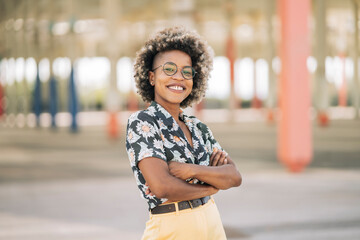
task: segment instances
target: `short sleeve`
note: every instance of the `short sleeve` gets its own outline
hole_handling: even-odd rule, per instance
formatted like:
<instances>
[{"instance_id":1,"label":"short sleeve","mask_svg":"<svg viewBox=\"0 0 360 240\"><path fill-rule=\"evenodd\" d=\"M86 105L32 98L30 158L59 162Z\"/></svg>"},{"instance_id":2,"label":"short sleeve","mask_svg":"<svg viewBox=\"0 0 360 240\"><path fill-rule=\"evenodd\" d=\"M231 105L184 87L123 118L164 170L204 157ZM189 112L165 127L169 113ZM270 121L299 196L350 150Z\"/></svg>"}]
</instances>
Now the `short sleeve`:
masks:
<instances>
[{"instance_id":1,"label":"short sleeve","mask_svg":"<svg viewBox=\"0 0 360 240\"><path fill-rule=\"evenodd\" d=\"M219 143L215 138L212 132L208 126L201 122L197 124L197 125L200 130L201 131L204 142L207 149L210 153L212 152L216 149L220 149L220 150L224 151L224 150Z\"/></svg>"},{"instance_id":2,"label":"short sleeve","mask_svg":"<svg viewBox=\"0 0 360 240\"><path fill-rule=\"evenodd\" d=\"M159 158L166 161L166 157L164 152L164 148L160 130L156 123L156 121L153 116L150 115L144 111L140 111L131 115L128 121L127 127L126 138L126 147L129 158L131 165L137 167L139 162L143 159L148 157L152 157Z\"/></svg>"}]
</instances>

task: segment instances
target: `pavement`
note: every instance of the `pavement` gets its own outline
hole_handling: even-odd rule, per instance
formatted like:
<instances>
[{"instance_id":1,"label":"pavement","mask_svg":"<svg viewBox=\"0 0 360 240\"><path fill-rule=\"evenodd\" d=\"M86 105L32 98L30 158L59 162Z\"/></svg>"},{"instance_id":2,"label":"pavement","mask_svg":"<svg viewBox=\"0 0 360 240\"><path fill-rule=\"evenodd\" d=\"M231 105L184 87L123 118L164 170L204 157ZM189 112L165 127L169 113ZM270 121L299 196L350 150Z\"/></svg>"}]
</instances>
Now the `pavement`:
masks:
<instances>
[{"instance_id":1,"label":"pavement","mask_svg":"<svg viewBox=\"0 0 360 240\"><path fill-rule=\"evenodd\" d=\"M120 139L112 140L108 138L104 126L88 126L81 128L78 134L71 134L66 127L54 131L47 129L5 127L0 124L0 240L87 240L140 239L148 216L146 202L141 199L131 172L124 145L124 126L122 126ZM214 196L220 212L228 239L338 239L345 240L360 239L360 121L348 120L333 120L328 128L313 127L314 156L312 162L303 172L295 174L289 172L276 159L276 125L267 125L262 122L238 122L233 124L213 123L208 124L218 140L234 159L243 177L243 182L240 187L220 192Z\"/></svg>"}]
</instances>

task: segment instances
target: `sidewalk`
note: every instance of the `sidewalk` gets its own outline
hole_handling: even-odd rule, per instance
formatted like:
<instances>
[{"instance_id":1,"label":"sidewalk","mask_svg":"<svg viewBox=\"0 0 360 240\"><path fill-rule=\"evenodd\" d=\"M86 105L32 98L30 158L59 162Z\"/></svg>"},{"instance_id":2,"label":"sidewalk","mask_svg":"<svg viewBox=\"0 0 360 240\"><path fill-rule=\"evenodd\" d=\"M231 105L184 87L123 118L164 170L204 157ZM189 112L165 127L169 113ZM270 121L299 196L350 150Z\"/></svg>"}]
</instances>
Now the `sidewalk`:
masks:
<instances>
[{"instance_id":1,"label":"sidewalk","mask_svg":"<svg viewBox=\"0 0 360 240\"><path fill-rule=\"evenodd\" d=\"M103 129L99 127L88 127L81 130L80 135L69 134L66 129L59 129L56 133L48 130L0 128L0 240L87 240L140 239L147 217L147 209L145 202L141 199L131 172L125 151L123 138L113 142L108 140ZM237 188L219 192L215 197L229 239L332 239L351 240L360 238L360 123L352 121L334 121L329 129L320 129L314 126L314 161L302 174L290 174L276 161L276 127L270 127L260 123L246 123L230 125L216 124L209 124L216 137L235 160L243 178L243 185Z\"/></svg>"}]
</instances>

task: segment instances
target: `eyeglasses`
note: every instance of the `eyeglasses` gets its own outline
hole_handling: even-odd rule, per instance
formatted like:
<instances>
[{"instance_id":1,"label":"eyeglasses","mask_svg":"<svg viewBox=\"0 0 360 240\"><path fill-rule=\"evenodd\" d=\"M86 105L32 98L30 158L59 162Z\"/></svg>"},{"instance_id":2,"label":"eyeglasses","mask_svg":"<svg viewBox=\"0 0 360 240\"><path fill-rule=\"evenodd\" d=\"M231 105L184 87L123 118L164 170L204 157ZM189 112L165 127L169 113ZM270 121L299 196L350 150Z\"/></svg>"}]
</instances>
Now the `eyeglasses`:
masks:
<instances>
[{"instance_id":1,"label":"eyeglasses","mask_svg":"<svg viewBox=\"0 0 360 240\"><path fill-rule=\"evenodd\" d=\"M163 67L163 71L166 75L171 76L175 75L178 69L177 65L175 63L171 62L166 62L166 63L155 68L151 71L154 71L159 68L162 67ZM184 78L188 80L192 80L196 73L195 69L193 67L189 66L186 66L181 69L181 73Z\"/></svg>"}]
</instances>

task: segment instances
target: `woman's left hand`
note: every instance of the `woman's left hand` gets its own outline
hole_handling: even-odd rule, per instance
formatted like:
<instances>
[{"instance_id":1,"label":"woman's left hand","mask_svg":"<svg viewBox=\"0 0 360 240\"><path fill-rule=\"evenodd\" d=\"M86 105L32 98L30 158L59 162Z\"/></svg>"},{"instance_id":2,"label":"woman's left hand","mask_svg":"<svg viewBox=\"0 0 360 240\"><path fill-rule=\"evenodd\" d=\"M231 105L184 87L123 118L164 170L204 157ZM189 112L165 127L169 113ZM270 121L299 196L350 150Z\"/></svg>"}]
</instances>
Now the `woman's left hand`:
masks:
<instances>
[{"instance_id":1,"label":"woman's left hand","mask_svg":"<svg viewBox=\"0 0 360 240\"><path fill-rule=\"evenodd\" d=\"M210 166L221 166L229 163L227 159L228 155L226 152L219 149L214 149L214 150L210 157Z\"/></svg>"},{"instance_id":2,"label":"woman's left hand","mask_svg":"<svg viewBox=\"0 0 360 240\"><path fill-rule=\"evenodd\" d=\"M192 175L191 166L193 164L181 163L172 161L167 165L169 166L169 170L172 175L180 179L185 180L186 180L193 177Z\"/></svg>"}]
</instances>

